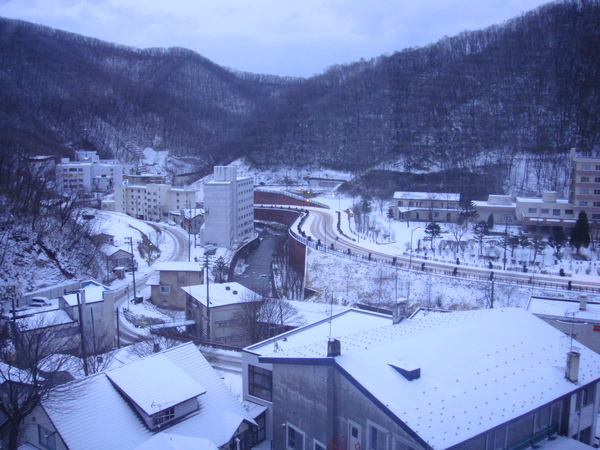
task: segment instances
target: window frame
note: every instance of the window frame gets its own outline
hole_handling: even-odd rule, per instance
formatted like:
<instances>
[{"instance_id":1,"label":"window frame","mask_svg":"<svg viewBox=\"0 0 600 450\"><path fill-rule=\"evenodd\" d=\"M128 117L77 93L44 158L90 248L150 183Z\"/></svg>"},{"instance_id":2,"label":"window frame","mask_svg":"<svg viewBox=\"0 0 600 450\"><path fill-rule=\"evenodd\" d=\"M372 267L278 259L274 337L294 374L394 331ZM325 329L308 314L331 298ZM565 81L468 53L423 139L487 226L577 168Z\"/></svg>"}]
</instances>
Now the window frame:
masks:
<instances>
[{"instance_id":1,"label":"window frame","mask_svg":"<svg viewBox=\"0 0 600 450\"><path fill-rule=\"evenodd\" d=\"M273 380L272 371L255 365L249 364L248 367L248 393L252 396L272 403ZM268 382L264 384L258 383L257 377L262 380L267 380ZM266 391L269 395L259 395ZM255 391L257 387L260 392Z\"/></svg>"},{"instance_id":2,"label":"window frame","mask_svg":"<svg viewBox=\"0 0 600 450\"><path fill-rule=\"evenodd\" d=\"M304 450L305 434L301 430L290 423L286 421L286 450ZM290 431L293 431L294 437L293 436L294 442L293 446L290 446ZM302 438L299 441L298 437Z\"/></svg>"},{"instance_id":3,"label":"window frame","mask_svg":"<svg viewBox=\"0 0 600 450\"><path fill-rule=\"evenodd\" d=\"M387 450L389 442L389 436L390 434L388 430L384 428L369 420L367 420L367 450ZM380 432L384 441L380 444L378 441ZM373 440L375 435L375 442ZM375 433L372 431L375 430Z\"/></svg>"},{"instance_id":4,"label":"window frame","mask_svg":"<svg viewBox=\"0 0 600 450\"><path fill-rule=\"evenodd\" d=\"M52 431L42 425L38 425L38 441L40 445L44 448L51 450L56 450L56 431Z\"/></svg>"}]
</instances>

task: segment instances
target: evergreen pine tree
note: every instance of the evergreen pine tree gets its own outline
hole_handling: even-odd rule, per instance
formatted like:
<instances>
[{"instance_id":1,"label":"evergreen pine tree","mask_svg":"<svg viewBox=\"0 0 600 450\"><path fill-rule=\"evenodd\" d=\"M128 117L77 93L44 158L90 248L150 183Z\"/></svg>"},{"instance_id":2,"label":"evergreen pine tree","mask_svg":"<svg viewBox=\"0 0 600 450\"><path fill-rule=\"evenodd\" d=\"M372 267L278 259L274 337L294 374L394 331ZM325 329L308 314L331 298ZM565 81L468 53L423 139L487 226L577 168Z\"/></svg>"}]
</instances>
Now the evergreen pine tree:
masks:
<instances>
[{"instance_id":1,"label":"evergreen pine tree","mask_svg":"<svg viewBox=\"0 0 600 450\"><path fill-rule=\"evenodd\" d=\"M588 218L586 213L583 210L579 215L574 227L570 240L570 244L575 247L578 254L582 246L587 248L590 243L590 234Z\"/></svg>"}]
</instances>

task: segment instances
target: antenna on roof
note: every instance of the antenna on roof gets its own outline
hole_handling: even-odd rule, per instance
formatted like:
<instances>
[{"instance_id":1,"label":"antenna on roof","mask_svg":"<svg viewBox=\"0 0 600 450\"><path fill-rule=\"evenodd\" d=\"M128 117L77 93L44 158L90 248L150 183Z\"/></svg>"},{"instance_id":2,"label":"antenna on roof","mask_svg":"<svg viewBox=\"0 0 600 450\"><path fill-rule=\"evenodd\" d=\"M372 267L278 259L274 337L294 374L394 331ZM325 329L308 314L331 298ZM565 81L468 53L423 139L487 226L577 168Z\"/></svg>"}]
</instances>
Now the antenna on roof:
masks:
<instances>
[{"instance_id":1,"label":"antenna on roof","mask_svg":"<svg viewBox=\"0 0 600 450\"><path fill-rule=\"evenodd\" d=\"M570 314L571 318L571 333L569 333L570 343L570 352L574 351L573 350L574 327L574 322L575 324L574 318L577 311L567 312L569 311L565 312L565 316L568 318Z\"/></svg>"}]
</instances>

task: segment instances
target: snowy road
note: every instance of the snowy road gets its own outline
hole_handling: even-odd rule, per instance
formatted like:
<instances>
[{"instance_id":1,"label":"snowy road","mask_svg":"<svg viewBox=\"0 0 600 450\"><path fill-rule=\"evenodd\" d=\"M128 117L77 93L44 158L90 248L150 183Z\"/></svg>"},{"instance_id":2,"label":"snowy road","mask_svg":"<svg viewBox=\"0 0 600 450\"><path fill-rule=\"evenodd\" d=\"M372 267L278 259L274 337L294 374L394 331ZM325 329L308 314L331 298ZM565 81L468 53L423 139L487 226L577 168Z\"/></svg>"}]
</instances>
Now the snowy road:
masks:
<instances>
[{"instance_id":1,"label":"snowy road","mask_svg":"<svg viewBox=\"0 0 600 450\"><path fill-rule=\"evenodd\" d=\"M411 270L422 270L423 264L426 269L433 269L448 272L456 271L456 276L466 276L489 277L492 271L497 281L528 283L547 283L566 287L570 280L573 287L592 288L597 289L599 284L595 281L577 280L554 276L494 269L493 270L420 258L413 254L412 259L407 252L401 252L396 245L378 245L368 242L362 244L358 241L354 241L338 233L336 229L337 212L321 208L308 208L309 215L302 228L315 243L320 239L322 246L331 249L331 243L335 250L343 252L350 250L351 254L367 257L371 254L371 258L391 264L393 258L406 269L411 260ZM292 229L296 228L297 222L292 225Z\"/></svg>"}]
</instances>

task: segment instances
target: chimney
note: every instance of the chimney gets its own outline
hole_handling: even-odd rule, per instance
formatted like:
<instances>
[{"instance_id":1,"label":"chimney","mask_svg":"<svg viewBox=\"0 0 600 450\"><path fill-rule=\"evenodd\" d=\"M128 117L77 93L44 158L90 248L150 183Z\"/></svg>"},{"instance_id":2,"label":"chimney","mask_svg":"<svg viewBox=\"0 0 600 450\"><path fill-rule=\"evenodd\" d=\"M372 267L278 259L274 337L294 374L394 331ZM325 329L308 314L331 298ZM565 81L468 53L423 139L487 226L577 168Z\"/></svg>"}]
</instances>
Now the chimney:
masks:
<instances>
[{"instance_id":1,"label":"chimney","mask_svg":"<svg viewBox=\"0 0 600 450\"><path fill-rule=\"evenodd\" d=\"M586 311L587 305L587 296L585 295L581 295L580 299L580 303L579 310L582 311Z\"/></svg>"},{"instance_id":2,"label":"chimney","mask_svg":"<svg viewBox=\"0 0 600 450\"><path fill-rule=\"evenodd\" d=\"M333 357L340 356L341 354L341 342L337 339L329 339L327 346L327 357Z\"/></svg>"},{"instance_id":3,"label":"chimney","mask_svg":"<svg viewBox=\"0 0 600 450\"><path fill-rule=\"evenodd\" d=\"M580 361L580 353L575 351L571 351L567 353L567 361L566 365L565 378L574 383L578 382L578 377Z\"/></svg>"},{"instance_id":4,"label":"chimney","mask_svg":"<svg viewBox=\"0 0 600 450\"><path fill-rule=\"evenodd\" d=\"M401 301L397 301L393 306L392 316L394 325L399 323L408 316L408 300L403 300Z\"/></svg>"}]
</instances>

